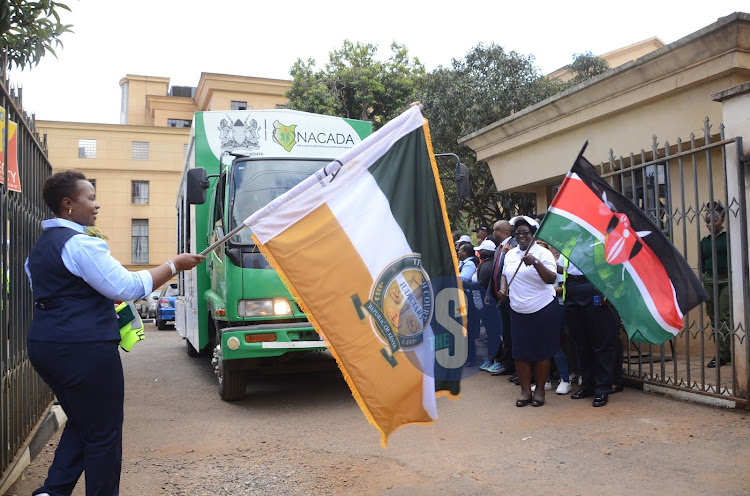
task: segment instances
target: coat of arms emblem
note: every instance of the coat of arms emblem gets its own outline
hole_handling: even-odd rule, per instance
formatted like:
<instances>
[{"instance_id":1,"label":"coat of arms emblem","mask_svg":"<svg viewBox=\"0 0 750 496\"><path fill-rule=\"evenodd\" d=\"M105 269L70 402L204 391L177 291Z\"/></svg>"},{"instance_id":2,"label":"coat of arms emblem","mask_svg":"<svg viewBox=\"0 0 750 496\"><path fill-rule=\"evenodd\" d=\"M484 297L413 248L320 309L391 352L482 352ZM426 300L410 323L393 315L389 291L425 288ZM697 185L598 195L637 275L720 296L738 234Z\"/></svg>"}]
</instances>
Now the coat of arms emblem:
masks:
<instances>
[{"instance_id":1,"label":"coat of arms emblem","mask_svg":"<svg viewBox=\"0 0 750 496\"><path fill-rule=\"evenodd\" d=\"M407 350L417 348L423 341L423 332L430 322L433 314L433 290L427 273L422 269L420 254L411 254L390 264L379 276L372 288L369 301L362 303L357 295L351 296L361 320L367 318L363 310L367 312L377 336L387 348L382 350L383 356L394 366L398 365L392 355L400 349Z\"/></svg>"}]
</instances>

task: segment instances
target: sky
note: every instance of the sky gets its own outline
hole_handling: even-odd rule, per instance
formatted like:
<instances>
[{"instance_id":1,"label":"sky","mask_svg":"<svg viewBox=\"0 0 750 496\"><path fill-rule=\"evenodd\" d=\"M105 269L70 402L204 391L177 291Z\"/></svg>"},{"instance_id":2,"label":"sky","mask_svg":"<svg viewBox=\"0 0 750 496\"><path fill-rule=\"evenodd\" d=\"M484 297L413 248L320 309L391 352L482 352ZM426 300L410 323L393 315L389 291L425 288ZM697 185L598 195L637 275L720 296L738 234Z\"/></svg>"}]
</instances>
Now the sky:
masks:
<instances>
[{"instance_id":1,"label":"sky","mask_svg":"<svg viewBox=\"0 0 750 496\"><path fill-rule=\"evenodd\" d=\"M490 0L482 2L447 2L443 0L381 0L374 2L351 2L324 0L286 0L282 2L242 0L66 0L72 12L63 14L63 22L73 25L74 32L63 35L57 59L49 54L33 69L10 71L11 85L23 87L24 109L40 120L104 123L119 123L120 99L120 79L128 74L168 77L171 85L196 86L202 72L284 79L290 79L289 71L296 59L314 59L321 69L331 51L341 48L344 39L377 45L379 58L387 60L393 40L402 44L430 70L460 58L479 43L495 43L507 50L533 56L542 74L547 74L572 62L573 54L591 51L598 55L656 36L669 44L698 30L733 12L750 12L748 0L715 0L688 8L689 3L636 0L621 2L573 0L567 2Z\"/></svg>"}]
</instances>

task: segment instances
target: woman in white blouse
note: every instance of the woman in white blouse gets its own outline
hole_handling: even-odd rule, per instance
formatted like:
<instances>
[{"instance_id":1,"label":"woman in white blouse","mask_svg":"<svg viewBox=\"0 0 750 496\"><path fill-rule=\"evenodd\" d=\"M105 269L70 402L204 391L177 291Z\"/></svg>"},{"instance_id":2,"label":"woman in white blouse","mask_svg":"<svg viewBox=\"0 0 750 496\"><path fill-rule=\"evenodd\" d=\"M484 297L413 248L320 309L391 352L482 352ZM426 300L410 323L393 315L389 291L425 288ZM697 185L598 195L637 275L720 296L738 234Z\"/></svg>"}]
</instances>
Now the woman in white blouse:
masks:
<instances>
[{"instance_id":1,"label":"woman in white blouse","mask_svg":"<svg viewBox=\"0 0 750 496\"><path fill-rule=\"evenodd\" d=\"M559 332L559 310L554 287L557 275L555 258L550 251L535 243L534 236L539 224L530 217L519 216L509 220L515 229L515 237L519 245L507 252L505 257L500 284L499 297L510 297L511 318L512 352L522 391L515 405L521 407L531 404L536 407L544 405L545 399L544 385L550 371L550 359L559 348L560 344ZM533 363L536 387L532 397L531 384L532 363Z\"/></svg>"}]
</instances>

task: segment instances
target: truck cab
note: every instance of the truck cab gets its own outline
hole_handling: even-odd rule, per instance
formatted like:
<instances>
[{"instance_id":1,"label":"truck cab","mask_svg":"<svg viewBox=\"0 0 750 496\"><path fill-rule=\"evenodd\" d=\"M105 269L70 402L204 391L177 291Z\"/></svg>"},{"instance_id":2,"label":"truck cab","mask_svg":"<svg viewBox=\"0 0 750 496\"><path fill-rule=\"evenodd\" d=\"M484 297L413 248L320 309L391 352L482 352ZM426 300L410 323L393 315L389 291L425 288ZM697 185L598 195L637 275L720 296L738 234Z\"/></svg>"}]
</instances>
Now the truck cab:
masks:
<instances>
[{"instance_id":1,"label":"truck cab","mask_svg":"<svg viewBox=\"0 0 750 496\"><path fill-rule=\"evenodd\" d=\"M175 303L175 328L186 341L187 355L192 356L210 355L218 378L220 397L228 402L244 398L248 370L290 366L302 353L326 350L325 346L300 306L283 282L282 277L264 256L250 229L243 226L244 219L285 193L371 133L371 123L285 110L262 111L199 112L195 115L190 143L178 195L178 250L199 253L236 230L230 238L206 254L206 263L179 275L179 294Z\"/></svg>"}]
</instances>

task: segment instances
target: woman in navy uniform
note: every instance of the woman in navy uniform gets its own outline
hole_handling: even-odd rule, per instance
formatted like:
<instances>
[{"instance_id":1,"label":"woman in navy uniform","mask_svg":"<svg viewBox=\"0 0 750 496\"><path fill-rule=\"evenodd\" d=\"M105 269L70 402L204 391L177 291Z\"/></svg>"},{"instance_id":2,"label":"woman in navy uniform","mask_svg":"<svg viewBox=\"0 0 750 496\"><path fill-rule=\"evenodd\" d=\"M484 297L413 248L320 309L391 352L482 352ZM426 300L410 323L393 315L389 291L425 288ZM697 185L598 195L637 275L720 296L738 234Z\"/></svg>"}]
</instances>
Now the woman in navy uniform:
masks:
<instances>
[{"instance_id":1,"label":"woman in navy uniform","mask_svg":"<svg viewBox=\"0 0 750 496\"><path fill-rule=\"evenodd\" d=\"M185 253L151 270L130 272L112 257L104 240L85 235L86 226L94 226L99 207L92 184L79 171L62 171L46 179L43 186L43 199L56 217L42 222L43 233L34 245L26 262L26 268L35 301L32 322L27 335L29 359L41 378L51 387L68 418L45 483L34 495L70 495L84 470L86 474L86 495L118 495L122 456L122 435L124 392L123 370L118 349L120 334L113 300L132 300L149 293L169 280L179 271L193 268L206 257Z\"/></svg>"}]
</instances>

